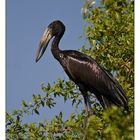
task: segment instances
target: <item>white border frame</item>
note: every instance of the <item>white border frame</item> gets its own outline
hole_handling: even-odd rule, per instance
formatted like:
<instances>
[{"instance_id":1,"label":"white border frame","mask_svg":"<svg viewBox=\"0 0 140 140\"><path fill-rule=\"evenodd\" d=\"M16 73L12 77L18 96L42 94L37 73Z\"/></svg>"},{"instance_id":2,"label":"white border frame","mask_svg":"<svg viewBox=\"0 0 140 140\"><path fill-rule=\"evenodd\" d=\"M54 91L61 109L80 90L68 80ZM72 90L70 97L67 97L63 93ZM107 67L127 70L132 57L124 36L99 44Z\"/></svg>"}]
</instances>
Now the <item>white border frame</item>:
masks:
<instances>
[{"instance_id":1,"label":"white border frame","mask_svg":"<svg viewBox=\"0 0 140 140\"><path fill-rule=\"evenodd\" d=\"M6 12L5 6L6 8L6 4L5 0L1 0L0 3L0 66L1 64L0 71L0 95L1 99L0 104L0 138L1 140L5 140L5 98L6 94L5 89L5 76L6 71L5 66L6 66L5 59L5 53L6 47L5 42L5 25L6 27L5 21L6 17L5 10ZM135 140L139 140L140 132L139 133L140 127L140 95L139 91L140 85L140 13L139 8L140 2L139 0L135 0Z\"/></svg>"},{"instance_id":2,"label":"white border frame","mask_svg":"<svg viewBox=\"0 0 140 140\"><path fill-rule=\"evenodd\" d=\"M140 12L139 5L140 7L140 2L139 0L135 0L135 97L134 95L135 99L135 112L134 116L135 122L135 136L134 134L135 140L139 140L140 138Z\"/></svg>"},{"instance_id":3,"label":"white border frame","mask_svg":"<svg viewBox=\"0 0 140 140\"><path fill-rule=\"evenodd\" d=\"M1 0L0 3L0 67L1 65L0 70L0 136L1 134L0 138L1 140L5 140L5 95L6 97L5 91L6 87L5 89L5 72L6 74L5 65L6 67L5 62L5 49L6 51L5 47L6 49L5 44L5 28L6 30L5 25L6 25L5 22L5 10L6 4L5 0Z\"/></svg>"}]
</instances>

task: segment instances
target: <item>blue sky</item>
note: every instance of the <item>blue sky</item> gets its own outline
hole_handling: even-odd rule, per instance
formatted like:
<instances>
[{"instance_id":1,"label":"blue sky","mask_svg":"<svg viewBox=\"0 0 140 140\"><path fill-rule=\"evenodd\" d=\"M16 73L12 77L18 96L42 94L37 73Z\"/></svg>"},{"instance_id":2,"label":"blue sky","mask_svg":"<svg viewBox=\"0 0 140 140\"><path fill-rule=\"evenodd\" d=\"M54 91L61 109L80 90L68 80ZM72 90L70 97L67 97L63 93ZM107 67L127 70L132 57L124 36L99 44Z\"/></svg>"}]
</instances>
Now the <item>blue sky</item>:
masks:
<instances>
[{"instance_id":1,"label":"blue sky","mask_svg":"<svg viewBox=\"0 0 140 140\"><path fill-rule=\"evenodd\" d=\"M7 37L6 44L7 58L6 62L7 68L7 78L6 76L7 83L6 87L7 111L11 111L17 109L21 107L21 101L24 100L30 102L32 98L32 94L42 93L41 88L41 83L52 83L59 78L64 79L68 79L61 66L53 57L50 50L50 43L44 55L41 60L37 64L35 61L35 57L36 51L38 47L39 41L45 29L49 23L55 20L62 20L66 27L66 31L59 45L61 49L74 49L76 50L86 43L86 40L80 37L83 33L83 29L84 21L82 17L81 10L82 7L85 1L81 0L77 1L73 0L72 1L60 0L59 1L53 0L44 0L40 1L28 0L21 1L17 0L7 0L7 31L6 29ZM71 106L71 102L69 102L64 106L61 99L59 99L57 105L53 110L49 110L49 114L46 118L49 118L63 110L65 111L64 115L66 116L73 110ZM42 116L46 117L46 115Z\"/></svg>"}]
</instances>

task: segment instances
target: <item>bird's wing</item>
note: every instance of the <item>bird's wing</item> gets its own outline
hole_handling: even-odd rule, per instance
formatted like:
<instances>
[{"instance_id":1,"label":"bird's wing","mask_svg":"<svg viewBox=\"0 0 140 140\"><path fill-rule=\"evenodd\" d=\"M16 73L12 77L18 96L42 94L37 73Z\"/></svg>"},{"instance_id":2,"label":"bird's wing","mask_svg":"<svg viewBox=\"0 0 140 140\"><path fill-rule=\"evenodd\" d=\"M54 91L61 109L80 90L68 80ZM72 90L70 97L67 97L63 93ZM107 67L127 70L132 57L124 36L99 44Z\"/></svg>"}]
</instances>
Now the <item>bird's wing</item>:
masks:
<instances>
[{"instance_id":1,"label":"bird's wing","mask_svg":"<svg viewBox=\"0 0 140 140\"><path fill-rule=\"evenodd\" d=\"M122 88L119 84L117 80L112 76L112 74L107 71L98 64L97 64L95 60L82 53L75 51L71 51L66 53L67 59L67 70L69 74L76 83L82 83L85 87L86 85L87 90L92 91L93 91L95 95L98 94L100 94L104 99L104 97L113 103L117 105L124 106L124 107L127 106L127 99L125 94Z\"/></svg>"}]
</instances>

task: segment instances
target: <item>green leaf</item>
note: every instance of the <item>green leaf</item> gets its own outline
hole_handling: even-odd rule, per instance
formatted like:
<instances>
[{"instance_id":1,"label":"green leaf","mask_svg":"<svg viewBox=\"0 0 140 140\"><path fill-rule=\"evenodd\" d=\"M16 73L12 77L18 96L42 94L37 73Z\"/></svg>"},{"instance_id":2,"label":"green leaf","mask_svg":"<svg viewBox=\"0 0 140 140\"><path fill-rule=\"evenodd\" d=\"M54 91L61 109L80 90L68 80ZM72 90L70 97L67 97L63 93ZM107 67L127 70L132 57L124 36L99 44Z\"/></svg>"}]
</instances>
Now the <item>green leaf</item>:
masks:
<instances>
[{"instance_id":1,"label":"green leaf","mask_svg":"<svg viewBox=\"0 0 140 140\"><path fill-rule=\"evenodd\" d=\"M34 109L34 111L38 116L39 114L39 113L37 109Z\"/></svg>"},{"instance_id":2,"label":"green leaf","mask_svg":"<svg viewBox=\"0 0 140 140\"><path fill-rule=\"evenodd\" d=\"M41 100L41 103L44 108L44 101Z\"/></svg>"},{"instance_id":3,"label":"green leaf","mask_svg":"<svg viewBox=\"0 0 140 140\"><path fill-rule=\"evenodd\" d=\"M28 107L27 103L23 100L22 99L22 103L23 107Z\"/></svg>"}]
</instances>

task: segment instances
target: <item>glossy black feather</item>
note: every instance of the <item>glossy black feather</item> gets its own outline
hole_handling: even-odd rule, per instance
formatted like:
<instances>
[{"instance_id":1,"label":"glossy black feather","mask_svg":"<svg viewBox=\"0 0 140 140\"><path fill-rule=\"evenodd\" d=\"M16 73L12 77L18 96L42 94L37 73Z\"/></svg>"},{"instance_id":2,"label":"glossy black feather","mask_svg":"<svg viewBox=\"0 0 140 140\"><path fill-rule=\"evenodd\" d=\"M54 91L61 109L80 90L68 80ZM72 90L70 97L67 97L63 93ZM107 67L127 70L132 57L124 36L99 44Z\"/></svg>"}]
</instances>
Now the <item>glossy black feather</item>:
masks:
<instances>
[{"instance_id":1,"label":"glossy black feather","mask_svg":"<svg viewBox=\"0 0 140 140\"><path fill-rule=\"evenodd\" d=\"M73 81L78 85L81 92L84 98L85 104L87 108L89 102L88 99L89 98L87 92L89 91L94 94L104 108L106 108L114 104L118 106L125 107L123 108L128 109L128 105L127 98L124 91L121 86L118 82L112 75L111 73L110 73L96 62L95 60L85 54L82 53L74 50L60 50L58 46L59 42L63 35L65 30L65 28L64 24L60 21L54 21L48 26L48 30L44 33L40 43L40 47L38 52L37 53L36 62L40 59L44 52L51 38L54 37L51 48L53 56L59 61L62 66L64 70L72 81Z\"/></svg>"},{"instance_id":2,"label":"glossy black feather","mask_svg":"<svg viewBox=\"0 0 140 140\"><path fill-rule=\"evenodd\" d=\"M119 106L123 106L123 107L127 108L127 99L124 92L122 88L119 84L117 80L112 76L112 74L107 71L96 62L95 60L88 56L80 52L72 50L67 50L69 51L61 51L60 53L60 57L59 61L62 66L67 74L70 78L72 80L81 88L80 85L85 91L89 91L95 94L95 95L102 105L103 107L107 107L111 105L111 104L115 104Z\"/></svg>"}]
</instances>

